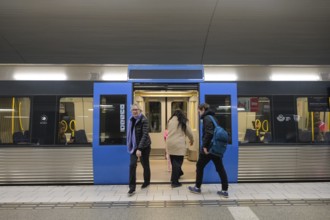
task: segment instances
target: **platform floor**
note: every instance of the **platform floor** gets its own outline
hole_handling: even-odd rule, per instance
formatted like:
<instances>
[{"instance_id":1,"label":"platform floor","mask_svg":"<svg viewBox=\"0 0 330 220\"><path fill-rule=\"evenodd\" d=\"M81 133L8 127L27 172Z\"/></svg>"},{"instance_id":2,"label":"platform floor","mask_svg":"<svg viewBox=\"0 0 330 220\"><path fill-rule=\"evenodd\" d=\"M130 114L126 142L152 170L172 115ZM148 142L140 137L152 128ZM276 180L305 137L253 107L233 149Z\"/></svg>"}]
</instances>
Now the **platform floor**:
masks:
<instances>
[{"instance_id":1,"label":"platform floor","mask_svg":"<svg viewBox=\"0 0 330 220\"><path fill-rule=\"evenodd\" d=\"M74 185L58 186L54 185L42 186L0 186L0 204L5 203L61 203L84 202L98 202L131 201L190 201L219 200L273 200L308 199L330 199L330 182L308 182L306 183L240 183L230 184L229 189L229 198L227 199L218 196L216 192L221 189L221 184L206 184L202 185L202 194L193 194L188 191L187 186L193 184L183 184L183 186L178 188L173 188L168 184L152 184L146 189L141 190L138 184L136 194L130 197L127 195L128 189L128 185Z\"/></svg>"},{"instance_id":2,"label":"platform floor","mask_svg":"<svg viewBox=\"0 0 330 220\"><path fill-rule=\"evenodd\" d=\"M268 219L330 219L330 182L309 182L307 183L240 183L230 184L228 199L220 197L215 193L220 189L220 184L204 184L200 195L193 194L188 191L187 186L192 184L185 184L181 187L172 189L169 184L152 184L146 189L141 190L139 184L135 196L127 196L128 185L80 185L58 186L54 185L46 186L0 186L0 219L110 219L155 219L159 220L164 219L231 219L240 220L249 219L253 220Z\"/></svg>"}]
</instances>

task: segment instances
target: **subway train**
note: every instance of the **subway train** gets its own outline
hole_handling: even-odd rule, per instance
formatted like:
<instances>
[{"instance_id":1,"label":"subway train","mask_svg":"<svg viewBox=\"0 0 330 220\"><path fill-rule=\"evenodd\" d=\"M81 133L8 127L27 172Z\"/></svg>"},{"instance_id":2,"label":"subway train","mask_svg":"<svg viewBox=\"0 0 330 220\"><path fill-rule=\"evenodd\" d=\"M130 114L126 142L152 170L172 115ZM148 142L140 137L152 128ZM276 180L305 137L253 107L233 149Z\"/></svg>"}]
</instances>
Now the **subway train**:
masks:
<instances>
[{"instance_id":1,"label":"subway train","mask_svg":"<svg viewBox=\"0 0 330 220\"><path fill-rule=\"evenodd\" d=\"M7 65L1 64L0 72L0 185L38 184L128 184L129 157L126 144L126 133L130 111L130 105L135 102L140 105L149 122L149 130L152 141L151 162L152 182L169 183L169 173L166 167L164 134L167 122L174 110L180 109L186 114L194 134L195 143L191 146L187 146L187 153L185 157L183 182L193 182L195 177L195 165L198 158L202 123L198 114L197 107L200 103L207 102L215 113L219 123L229 134L230 138L224 158L224 162L230 182L330 181L330 117L329 113L330 73L330 66L267 66L155 65ZM206 167L204 179L205 183L220 182L212 164ZM142 181L142 174L138 174L138 181Z\"/></svg>"}]
</instances>

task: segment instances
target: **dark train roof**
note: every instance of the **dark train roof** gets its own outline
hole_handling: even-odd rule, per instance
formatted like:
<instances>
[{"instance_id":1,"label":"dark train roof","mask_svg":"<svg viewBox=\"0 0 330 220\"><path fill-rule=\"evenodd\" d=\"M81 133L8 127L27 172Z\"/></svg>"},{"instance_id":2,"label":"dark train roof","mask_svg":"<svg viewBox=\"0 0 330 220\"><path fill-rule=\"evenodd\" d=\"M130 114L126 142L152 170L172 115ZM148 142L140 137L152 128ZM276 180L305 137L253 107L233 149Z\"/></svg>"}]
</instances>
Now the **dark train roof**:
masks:
<instances>
[{"instance_id":1,"label":"dark train roof","mask_svg":"<svg viewBox=\"0 0 330 220\"><path fill-rule=\"evenodd\" d=\"M330 1L326 0L93 0L60 0L52 1L32 0L28 1L14 0L0 0L0 63L81 64L251 64L266 65L270 64L319 65L330 65Z\"/></svg>"}]
</instances>

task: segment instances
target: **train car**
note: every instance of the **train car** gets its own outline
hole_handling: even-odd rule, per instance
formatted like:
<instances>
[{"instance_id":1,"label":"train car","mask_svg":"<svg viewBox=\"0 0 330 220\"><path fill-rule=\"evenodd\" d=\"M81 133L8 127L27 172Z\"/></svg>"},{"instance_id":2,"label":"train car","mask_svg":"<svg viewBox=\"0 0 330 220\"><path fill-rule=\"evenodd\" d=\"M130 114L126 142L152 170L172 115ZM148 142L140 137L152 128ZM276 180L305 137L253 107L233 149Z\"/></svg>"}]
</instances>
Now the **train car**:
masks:
<instances>
[{"instance_id":1,"label":"train car","mask_svg":"<svg viewBox=\"0 0 330 220\"><path fill-rule=\"evenodd\" d=\"M129 155L127 151L126 140L127 120L130 116L130 105L134 102L139 103L149 120L149 131L152 139L151 166L151 182L169 183L170 178L165 157L165 143L163 137L167 121L175 109L179 108L184 111L188 118L196 140L193 146L188 146L183 168L185 173L181 182L193 182L195 177L195 166L199 151L201 123L197 111L198 103L207 102L215 112L220 125L226 129L231 136L224 159L230 182L330 181L330 121L329 112L330 66L219 66L197 65L0 65L0 185L19 184L128 184ZM212 165L206 167L204 181L210 183L219 181ZM142 171L138 167L138 181L142 181Z\"/></svg>"}]
</instances>

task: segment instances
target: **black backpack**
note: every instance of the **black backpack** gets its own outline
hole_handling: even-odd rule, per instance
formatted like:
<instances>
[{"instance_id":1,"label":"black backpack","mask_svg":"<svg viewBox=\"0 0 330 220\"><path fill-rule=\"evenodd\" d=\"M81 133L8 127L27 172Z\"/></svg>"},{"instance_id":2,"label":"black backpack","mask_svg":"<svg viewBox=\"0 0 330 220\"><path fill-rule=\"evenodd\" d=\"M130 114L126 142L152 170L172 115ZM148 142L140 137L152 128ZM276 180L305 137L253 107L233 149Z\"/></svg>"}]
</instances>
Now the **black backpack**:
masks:
<instances>
[{"instance_id":1,"label":"black backpack","mask_svg":"<svg viewBox=\"0 0 330 220\"><path fill-rule=\"evenodd\" d=\"M218 156L223 157L224 154L226 150L228 141L228 133L220 126L217 123L211 115L210 118L212 121L214 125L214 131L213 138L212 138L209 152L214 155Z\"/></svg>"}]
</instances>

